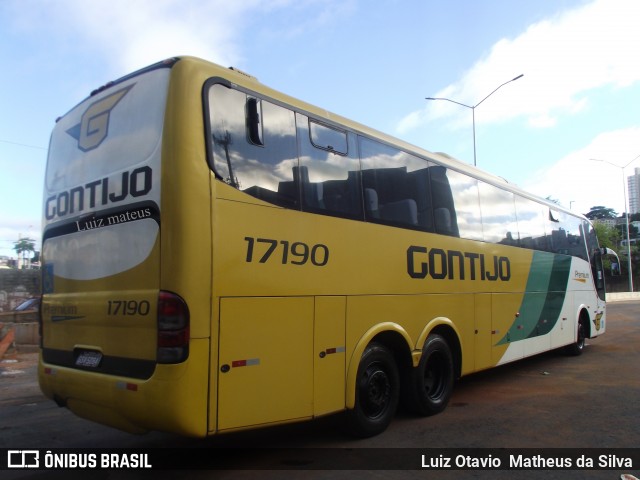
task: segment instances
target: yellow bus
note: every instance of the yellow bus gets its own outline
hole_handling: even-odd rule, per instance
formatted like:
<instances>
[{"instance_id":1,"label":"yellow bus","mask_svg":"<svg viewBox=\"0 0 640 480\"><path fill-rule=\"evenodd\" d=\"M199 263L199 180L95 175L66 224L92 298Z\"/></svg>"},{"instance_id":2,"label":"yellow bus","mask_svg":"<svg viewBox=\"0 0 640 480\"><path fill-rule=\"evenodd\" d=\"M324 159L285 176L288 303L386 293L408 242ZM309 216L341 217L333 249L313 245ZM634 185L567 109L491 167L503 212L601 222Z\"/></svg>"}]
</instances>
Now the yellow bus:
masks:
<instances>
[{"instance_id":1,"label":"yellow bus","mask_svg":"<svg viewBox=\"0 0 640 480\"><path fill-rule=\"evenodd\" d=\"M161 62L103 86L57 121L49 147L44 196L42 338L39 380L43 393L79 416L131 432L158 430L200 436L304 420L344 411L345 423L354 434L367 437L385 431L400 404L419 415L437 414L447 406L456 378L562 346L579 355L588 339L604 333L606 325L601 253L592 227L585 218L525 192L500 179L441 154L431 153L266 87L250 75L187 56Z\"/></svg>"}]
</instances>

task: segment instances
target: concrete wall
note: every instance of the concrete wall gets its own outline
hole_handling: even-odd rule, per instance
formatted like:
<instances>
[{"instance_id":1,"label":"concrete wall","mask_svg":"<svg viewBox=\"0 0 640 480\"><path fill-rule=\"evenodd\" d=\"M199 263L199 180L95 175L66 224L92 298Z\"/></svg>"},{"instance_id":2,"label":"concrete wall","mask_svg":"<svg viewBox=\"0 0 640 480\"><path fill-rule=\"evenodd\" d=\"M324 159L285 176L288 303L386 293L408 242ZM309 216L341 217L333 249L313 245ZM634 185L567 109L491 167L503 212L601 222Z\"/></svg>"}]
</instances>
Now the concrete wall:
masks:
<instances>
[{"instance_id":1,"label":"concrete wall","mask_svg":"<svg viewBox=\"0 0 640 480\"><path fill-rule=\"evenodd\" d=\"M0 359L5 353L17 350L21 352L28 351L37 351L39 345L38 318L38 311L34 310L22 312L12 312L13 309L29 298L40 295L41 289L41 272L35 270L0 269Z\"/></svg>"},{"instance_id":2,"label":"concrete wall","mask_svg":"<svg viewBox=\"0 0 640 480\"><path fill-rule=\"evenodd\" d=\"M4 269L0 269L0 312L6 312L10 311L28 298L40 295L41 291L41 272L37 270Z\"/></svg>"}]
</instances>

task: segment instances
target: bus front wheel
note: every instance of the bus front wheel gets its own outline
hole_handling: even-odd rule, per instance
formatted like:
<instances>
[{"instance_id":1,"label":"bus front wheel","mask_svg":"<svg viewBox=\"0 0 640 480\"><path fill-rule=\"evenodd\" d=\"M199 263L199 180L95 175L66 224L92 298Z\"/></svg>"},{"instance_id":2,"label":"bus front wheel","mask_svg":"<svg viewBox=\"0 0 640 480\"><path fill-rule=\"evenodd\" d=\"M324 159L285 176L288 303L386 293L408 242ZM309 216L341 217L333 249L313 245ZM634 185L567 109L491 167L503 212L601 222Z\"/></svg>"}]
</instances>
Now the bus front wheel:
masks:
<instances>
[{"instance_id":1,"label":"bus front wheel","mask_svg":"<svg viewBox=\"0 0 640 480\"><path fill-rule=\"evenodd\" d=\"M347 411L347 423L350 433L356 436L364 438L376 435L384 431L393 419L396 411L399 399L399 388L400 382L398 370L394 357L390 350L385 346L374 342L367 346L359 363L356 381L355 404L353 409Z\"/></svg>"},{"instance_id":2,"label":"bus front wheel","mask_svg":"<svg viewBox=\"0 0 640 480\"><path fill-rule=\"evenodd\" d=\"M579 322L577 329L577 338L575 343L569 345L565 348L565 352L569 355L576 356L581 355L584 349L586 341L585 326L584 321L582 318Z\"/></svg>"},{"instance_id":3,"label":"bus front wheel","mask_svg":"<svg viewBox=\"0 0 640 480\"><path fill-rule=\"evenodd\" d=\"M413 368L406 379L407 383L404 394L404 399L408 409L420 415L427 416L439 413L445 409L452 394L455 376L452 353L446 340L441 335L433 334L428 337L424 345L421 358L417 367Z\"/></svg>"}]
</instances>

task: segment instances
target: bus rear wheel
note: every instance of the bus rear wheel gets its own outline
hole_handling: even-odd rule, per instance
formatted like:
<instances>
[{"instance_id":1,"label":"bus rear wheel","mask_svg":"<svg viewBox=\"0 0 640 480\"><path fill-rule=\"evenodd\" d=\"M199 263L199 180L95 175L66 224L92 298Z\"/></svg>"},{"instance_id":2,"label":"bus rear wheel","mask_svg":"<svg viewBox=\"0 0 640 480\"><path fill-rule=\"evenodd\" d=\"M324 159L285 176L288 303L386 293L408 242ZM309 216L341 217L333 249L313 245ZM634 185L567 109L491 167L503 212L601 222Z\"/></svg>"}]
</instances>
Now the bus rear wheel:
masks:
<instances>
[{"instance_id":1,"label":"bus rear wheel","mask_svg":"<svg viewBox=\"0 0 640 480\"><path fill-rule=\"evenodd\" d=\"M353 409L347 411L347 425L350 433L358 437L364 438L373 436L383 432L388 427L394 416L398 405L400 380L397 366L393 355L389 349L383 345L374 342L367 346L360 361L356 380L355 405Z\"/></svg>"},{"instance_id":2,"label":"bus rear wheel","mask_svg":"<svg viewBox=\"0 0 640 480\"><path fill-rule=\"evenodd\" d=\"M404 395L405 404L409 410L420 415L427 416L439 413L445 409L452 394L455 377L455 372L451 350L447 342L441 335L433 334L428 337L425 343L420 361L416 368L412 368L407 377Z\"/></svg>"}]
</instances>

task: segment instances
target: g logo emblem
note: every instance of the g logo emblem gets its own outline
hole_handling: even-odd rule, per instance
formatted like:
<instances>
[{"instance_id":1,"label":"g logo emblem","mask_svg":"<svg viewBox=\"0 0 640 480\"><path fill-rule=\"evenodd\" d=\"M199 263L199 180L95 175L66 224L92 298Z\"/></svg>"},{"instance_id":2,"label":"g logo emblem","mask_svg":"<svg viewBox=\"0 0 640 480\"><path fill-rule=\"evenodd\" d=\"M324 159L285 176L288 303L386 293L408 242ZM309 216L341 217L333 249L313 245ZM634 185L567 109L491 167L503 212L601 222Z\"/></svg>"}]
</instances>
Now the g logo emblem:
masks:
<instances>
[{"instance_id":1,"label":"g logo emblem","mask_svg":"<svg viewBox=\"0 0 640 480\"><path fill-rule=\"evenodd\" d=\"M78 141L78 148L85 152L96 148L102 143L107 136L111 111L128 92L135 85L130 85L94 103L83 113L80 124L76 125L66 132Z\"/></svg>"},{"instance_id":2,"label":"g logo emblem","mask_svg":"<svg viewBox=\"0 0 640 480\"><path fill-rule=\"evenodd\" d=\"M596 328L596 330L600 330L601 326L601 319L603 315L600 313L601 314L597 314L594 321L594 324Z\"/></svg>"}]
</instances>

